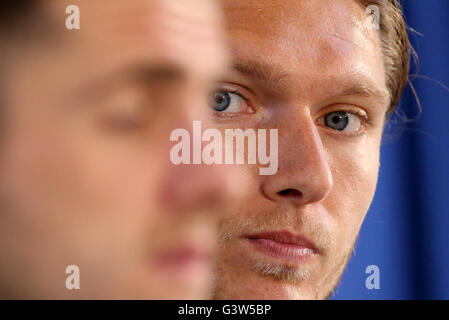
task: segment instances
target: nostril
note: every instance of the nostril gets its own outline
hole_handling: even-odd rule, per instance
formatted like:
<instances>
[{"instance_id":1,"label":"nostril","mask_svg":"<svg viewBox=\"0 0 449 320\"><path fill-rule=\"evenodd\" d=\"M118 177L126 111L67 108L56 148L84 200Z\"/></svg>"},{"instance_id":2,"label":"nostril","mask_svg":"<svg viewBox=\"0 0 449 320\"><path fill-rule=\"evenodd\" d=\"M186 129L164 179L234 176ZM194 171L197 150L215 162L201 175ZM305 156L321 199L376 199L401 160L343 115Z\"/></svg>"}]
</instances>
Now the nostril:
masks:
<instances>
[{"instance_id":1,"label":"nostril","mask_svg":"<svg viewBox=\"0 0 449 320\"><path fill-rule=\"evenodd\" d=\"M298 198L302 197L302 193L299 191L295 189L285 189L279 192L278 193L278 194L284 197L297 198Z\"/></svg>"}]
</instances>

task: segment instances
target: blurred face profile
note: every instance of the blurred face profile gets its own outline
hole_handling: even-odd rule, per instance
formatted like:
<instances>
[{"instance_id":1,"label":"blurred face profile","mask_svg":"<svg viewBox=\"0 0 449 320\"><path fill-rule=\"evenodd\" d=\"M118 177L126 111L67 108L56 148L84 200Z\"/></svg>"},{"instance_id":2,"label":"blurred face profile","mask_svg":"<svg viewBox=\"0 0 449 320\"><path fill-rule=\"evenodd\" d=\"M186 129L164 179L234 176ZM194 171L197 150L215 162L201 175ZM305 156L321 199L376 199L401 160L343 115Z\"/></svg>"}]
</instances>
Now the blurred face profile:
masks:
<instances>
[{"instance_id":1,"label":"blurred face profile","mask_svg":"<svg viewBox=\"0 0 449 320\"><path fill-rule=\"evenodd\" d=\"M216 167L173 165L170 161L170 132L177 128L191 129L193 120L201 120L204 112L208 112L207 100L210 87L226 62L219 26L220 18L212 0L162 1L135 0L131 1L40 1L29 18L44 22L32 37L18 38L8 46L11 53L1 71L2 115L0 153L0 298L176 298L205 298L210 289L210 263L216 239L216 220L223 207L218 205L227 193L227 180L236 178ZM65 29L66 7L75 3L80 8L81 22L79 31ZM79 267L80 290L67 290L68 266Z\"/></svg>"},{"instance_id":2,"label":"blurred face profile","mask_svg":"<svg viewBox=\"0 0 449 320\"><path fill-rule=\"evenodd\" d=\"M220 254L217 263L215 297L219 299L322 299L328 297L338 282L350 256L362 223L374 195L378 174L380 145L385 116L389 102L380 41L377 30L367 28L365 8L354 0L222 0L227 36L232 52L232 67L220 82L216 94L222 96L212 105L218 126L278 130L279 160L277 174L261 176L256 166L246 166L247 175L252 180L246 192L222 221Z\"/></svg>"}]
</instances>

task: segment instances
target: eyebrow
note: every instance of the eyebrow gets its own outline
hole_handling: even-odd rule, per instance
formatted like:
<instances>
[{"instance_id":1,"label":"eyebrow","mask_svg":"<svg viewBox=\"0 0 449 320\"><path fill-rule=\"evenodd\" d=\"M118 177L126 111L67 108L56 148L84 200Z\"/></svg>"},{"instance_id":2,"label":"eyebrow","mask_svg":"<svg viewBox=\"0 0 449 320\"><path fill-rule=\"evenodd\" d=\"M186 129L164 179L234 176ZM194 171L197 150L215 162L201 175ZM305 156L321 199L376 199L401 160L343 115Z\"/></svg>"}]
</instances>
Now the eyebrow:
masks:
<instances>
[{"instance_id":1,"label":"eyebrow","mask_svg":"<svg viewBox=\"0 0 449 320\"><path fill-rule=\"evenodd\" d=\"M289 72L280 66L275 65L272 63L267 62L245 61L236 61L232 63L232 68L236 71L240 73L256 80L260 80L260 81L277 83L289 75Z\"/></svg>"},{"instance_id":2,"label":"eyebrow","mask_svg":"<svg viewBox=\"0 0 449 320\"><path fill-rule=\"evenodd\" d=\"M180 80L184 78L185 74L184 70L180 67L174 64L162 63L153 63L155 64L138 65L126 68L127 69L122 70L115 75L118 77L127 75L129 79L152 83L150 82L175 82Z\"/></svg>"},{"instance_id":3,"label":"eyebrow","mask_svg":"<svg viewBox=\"0 0 449 320\"><path fill-rule=\"evenodd\" d=\"M87 97L88 96L95 96L112 90L117 86L129 81L142 84L169 83L174 83L182 80L185 75L185 73L183 69L175 64L167 63L159 63L146 64L138 64L121 68L106 72L85 84L74 93L75 95Z\"/></svg>"},{"instance_id":4,"label":"eyebrow","mask_svg":"<svg viewBox=\"0 0 449 320\"><path fill-rule=\"evenodd\" d=\"M358 96L382 100L382 104L388 107L391 99L391 95L387 89L379 87L374 81L367 76L360 74L355 74L351 76L347 76L343 79L335 81L340 83L338 91L330 97L335 98L347 96ZM234 62L232 66L234 70L252 79L268 83L273 87L276 88L283 79L287 78L290 74L290 72L282 66L269 62L250 61L240 60Z\"/></svg>"},{"instance_id":5,"label":"eyebrow","mask_svg":"<svg viewBox=\"0 0 449 320\"><path fill-rule=\"evenodd\" d=\"M360 96L377 98L381 99L385 99L390 98L390 94L388 90L384 88L380 88L370 79L364 76L356 75L344 81L338 94L340 96ZM388 104L388 101L384 102Z\"/></svg>"}]
</instances>

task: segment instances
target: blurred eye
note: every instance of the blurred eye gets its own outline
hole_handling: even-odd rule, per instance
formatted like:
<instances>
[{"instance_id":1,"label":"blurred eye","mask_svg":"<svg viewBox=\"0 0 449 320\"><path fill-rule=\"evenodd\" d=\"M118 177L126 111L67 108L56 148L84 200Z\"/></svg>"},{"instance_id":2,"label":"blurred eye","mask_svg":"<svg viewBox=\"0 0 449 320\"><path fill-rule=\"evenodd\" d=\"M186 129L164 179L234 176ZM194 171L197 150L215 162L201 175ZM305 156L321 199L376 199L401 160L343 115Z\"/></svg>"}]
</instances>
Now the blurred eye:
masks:
<instances>
[{"instance_id":1,"label":"blurred eye","mask_svg":"<svg viewBox=\"0 0 449 320\"><path fill-rule=\"evenodd\" d=\"M110 131L119 132L132 132L145 127L153 113L153 110L148 90L138 85L130 84L124 87L118 88L112 93L107 96L102 104L105 106L102 112L101 121L105 128Z\"/></svg>"},{"instance_id":2,"label":"blurred eye","mask_svg":"<svg viewBox=\"0 0 449 320\"><path fill-rule=\"evenodd\" d=\"M354 114L348 112L342 111L335 111L337 112L332 112L324 116L324 124L328 127L332 129L340 131L355 132L359 131L361 126L361 121L360 117Z\"/></svg>"},{"instance_id":3,"label":"blurred eye","mask_svg":"<svg viewBox=\"0 0 449 320\"><path fill-rule=\"evenodd\" d=\"M105 119L105 123L109 129L123 132L127 131L131 131L142 127L146 123L146 119L144 115L137 113L130 113L125 112L121 113L117 112L107 116Z\"/></svg>"},{"instance_id":4,"label":"blurred eye","mask_svg":"<svg viewBox=\"0 0 449 320\"><path fill-rule=\"evenodd\" d=\"M246 110L248 106L244 98L236 93L223 91L216 91L212 96L210 104L211 108L219 112L237 113Z\"/></svg>"}]
</instances>

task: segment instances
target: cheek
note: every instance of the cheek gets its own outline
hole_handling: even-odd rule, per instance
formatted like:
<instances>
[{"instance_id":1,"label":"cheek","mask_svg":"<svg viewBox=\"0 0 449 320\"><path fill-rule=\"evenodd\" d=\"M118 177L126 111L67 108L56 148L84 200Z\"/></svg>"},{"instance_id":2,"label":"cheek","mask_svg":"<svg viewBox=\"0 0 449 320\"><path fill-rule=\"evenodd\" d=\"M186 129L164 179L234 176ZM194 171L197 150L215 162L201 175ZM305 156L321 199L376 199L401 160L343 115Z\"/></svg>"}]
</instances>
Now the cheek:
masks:
<instances>
[{"instance_id":1,"label":"cheek","mask_svg":"<svg viewBox=\"0 0 449 320\"><path fill-rule=\"evenodd\" d=\"M40 137L18 136L10 142L2 157L1 179L2 196L7 196L11 208L10 212L2 212L0 229L2 242L10 248L20 247L25 249L20 252L3 253L1 258L11 256L10 262L13 267L16 260L25 259L34 269L45 268L42 279L56 279L51 274L58 274L67 264L74 263L80 266L86 280L86 292L95 291L95 285L108 282L112 287L141 262L148 249L148 230L156 227L157 222L154 216L158 211L151 207L155 181L149 177L157 177L156 169L158 164L148 157L148 153L142 154L135 149L133 153L123 147L109 146L91 135L90 139L78 138L74 139L60 131L58 138L52 138L41 132ZM36 256L29 253L34 250L40 254Z\"/></svg>"},{"instance_id":2,"label":"cheek","mask_svg":"<svg viewBox=\"0 0 449 320\"><path fill-rule=\"evenodd\" d=\"M155 218L153 214L157 211L151 206L155 206L156 184L158 180L157 159L152 159L149 148L140 148L136 145L126 143L122 145L118 143L103 143L85 142L78 148L68 147L67 154L72 153L72 160L67 161L63 166L62 170L77 172L70 175L70 182L58 181L67 187L68 191L80 195L80 200L92 214L96 215L99 223L107 219L109 224L114 225L119 228L129 229L133 226L138 228L139 224L152 222Z\"/></svg>"},{"instance_id":3,"label":"cheek","mask_svg":"<svg viewBox=\"0 0 449 320\"><path fill-rule=\"evenodd\" d=\"M379 144L375 141L366 141L358 146L353 146L347 150L338 149L341 151L332 154L331 165L334 183L334 189L329 195L326 204L330 207L330 211L333 215L338 225L338 230L341 230L341 234L346 240L350 240L351 245L358 233L361 225L372 201L374 195L377 182L379 166Z\"/></svg>"},{"instance_id":4,"label":"cheek","mask_svg":"<svg viewBox=\"0 0 449 320\"><path fill-rule=\"evenodd\" d=\"M22 130L8 141L7 150L3 154L2 187L21 207L18 211L26 221L37 215L43 228L50 228L53 233L60 232L62 237L69 237L70 233L76 239L80 237L76 234L93 235L93 238L98 238L102 235L107 236L111 233L123 240L127 237L131 238L137 229L151 222L151 214L157 211L151 208L157 174L157 163L151 159L150 150L126 143L111 142L107 139L102 139L88 131L79 130L75 133L60 128L56 130L45 129L42 125L40 132L32 134Z\"/></svg>"}]
</instances>

